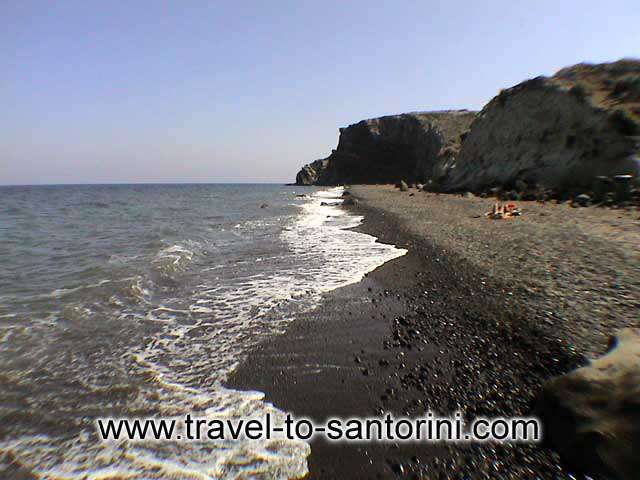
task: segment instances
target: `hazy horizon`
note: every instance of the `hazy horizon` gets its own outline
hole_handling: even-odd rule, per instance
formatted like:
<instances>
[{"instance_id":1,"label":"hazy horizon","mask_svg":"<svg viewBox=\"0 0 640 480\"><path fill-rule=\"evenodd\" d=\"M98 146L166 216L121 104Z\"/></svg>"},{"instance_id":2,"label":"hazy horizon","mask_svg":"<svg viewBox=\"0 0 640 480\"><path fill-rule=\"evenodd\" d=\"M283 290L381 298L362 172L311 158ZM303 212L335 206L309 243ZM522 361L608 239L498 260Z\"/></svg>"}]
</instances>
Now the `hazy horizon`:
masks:
<instances>
[{"instance_id":1,"label":"hazy horizon","mask_svg":"<svg viewBox=\"0 0 640 480\"><path fill-rule=\"evenodd\" d=\"M331 2L227 3L199 2L163 3L150 1L97 3L74 0L55 3L9 0L0 4L0 71L0 100L6 112L0 119L0 185L162 183L289 183L303 164L328 155L337 143L338 128L368 118L414 111L461 109L479 110L501 89L538 75L551 75L559 69L580 62L599 63L640 56L640 5L637 1L531 2L498 0L484 5L476 2Z\"/></svg>"},{"instance_id":2,"label":"hazy horizon","mask_svg":"<svg viewBox=\"0 0 640 480\"><path fill-rule=\"evenodd\" d=\"M58 187L81 186L108 186L147 185L151 186L158 185L182 185L186 186L191 185L279 185L292 184L295 182L289 181L284 182L270 181L261 182L257 181L239 181L219 182L215 181L207 182L191 182L187 181L183 182L169 181L160 182L142 181L135 182L125 181L117 182L95 182L73 183L22 183L0 184L0 187Z\"/></svg>"}]
</instances>

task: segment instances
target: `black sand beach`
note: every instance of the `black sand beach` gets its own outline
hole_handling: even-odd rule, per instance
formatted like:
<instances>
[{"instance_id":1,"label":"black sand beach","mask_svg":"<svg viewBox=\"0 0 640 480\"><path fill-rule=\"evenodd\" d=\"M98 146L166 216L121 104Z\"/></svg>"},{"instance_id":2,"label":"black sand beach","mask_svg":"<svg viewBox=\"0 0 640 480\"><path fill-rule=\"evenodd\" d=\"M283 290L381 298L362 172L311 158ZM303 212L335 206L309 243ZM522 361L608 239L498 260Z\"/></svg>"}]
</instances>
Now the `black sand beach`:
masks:
<instances>
[{"instance_id":1,"label":"black sand beach","mask_svg":"<svg viewBox=\"0 0 640 480\"><path fill-rule=\"evenodd\" d=\"M590 208L577 210L564 205L523 202L524 214L520 220L494 222L482 217L492 200L421 193L401 193L387 185L350 188L360 203L354 208L366 217L360 230L409 250L408 254L378 268L359 283L331 292L313 313L291 325L286 333L259 346L227 383L235 388L261 390L274 405L293 414L321 420L333 416L367 416L388 412L416 417L430 409L442 415L461 409L467 418L530 414L543 380L581 365L588 356L605 351L607 336L620 326L637 326L638 301L633 294L640 284L637 251L625 248L638 240L637 211ZM312 443L309 478L390 478L398 475L419 478L572 478L555 453L543 446L505 445L327 444L319 441Z\"/></svg>"}]
</instances>

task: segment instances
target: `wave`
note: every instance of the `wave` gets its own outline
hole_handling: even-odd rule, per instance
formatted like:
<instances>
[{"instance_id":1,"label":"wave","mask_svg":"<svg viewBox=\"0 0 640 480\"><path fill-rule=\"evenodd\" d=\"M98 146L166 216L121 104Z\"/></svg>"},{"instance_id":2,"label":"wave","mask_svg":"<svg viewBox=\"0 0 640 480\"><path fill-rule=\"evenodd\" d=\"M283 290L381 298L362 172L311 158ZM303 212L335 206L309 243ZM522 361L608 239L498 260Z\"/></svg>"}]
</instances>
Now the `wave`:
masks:
<instances>
[{"instance_id":1,"label":"wave","mask_svg":"<svg viewBox=\"0 0 640 480\"><path fill-rule=\"evenodd\" d=\"M338 187L332 189L316 192L309 201L302 206L303 213L294 226L286 230L283 235L304 265L312 267L306 270L307 281L310 287L323 293L361 280L364 275L386 262L403 255L408 251L391 245L379 243L375 237L351 230L362 223L364 217L351 214L341 206L344 188Z\"/></svg>"},{"instance_id":2,"label":"wave","mask_svg":"<svg viewBox=\"0 0 640 480\"><path fill-rule=\"evenodd\" d=\"M268 413L281 419L285 414L264 400L263 393L236 391L223 387L223 382L256 343L285 329L288 323L318 305L325 292L360 280L366 273L407 251L376 242L375 237L349 230L361 223L363 217L355 216L340 207L342 188L323 190L294 200L299 212L295 215L255 218L239 223L225 239L181 241L162 246L150 260L152 271L160 274L160 279L196 278L189 291L175 290L177 283L156 283L142 274L103 294L121 301L116 318L102 317L99 328L87 318L104 314L99 306L78 305L66 314L69 324L58 342L69 342L69 355L47 365L63 379L70 368L80 379L86 404L78 403L74 414L87 421L96 415L92 397L109 398L109 409L121 416L180 416L189 412L198 417L244 418ZM48 479L97 478L173 478L177 479L296 478L306 475L309 444L296 441L173 443L138 443L104 444L97 440L91 424L79 424L79 434L57 438L26 434L14 439L0 441L0 449L17 457L36 474ZM84 357L73 342L74 330L96 329L83 347L92 354ZM247 241L252 250L241 250L239 255L225 246ZM112 263L130 265L126 258L112 257ZM211 251L221 252L219 257L204 263ZM119 355L114 356L110 342L118 342ZM111 352L107 363L101 352ZM72 297L74 292L64 292L61 297ZM135 302L127 303L127 291ZM26 377L12 380L24 384ZM25 328L24 336L34 332ZM291 192L284 192L289 202ZM112 288L107 283L99 288Z\"/></svg>"}]
</instances>

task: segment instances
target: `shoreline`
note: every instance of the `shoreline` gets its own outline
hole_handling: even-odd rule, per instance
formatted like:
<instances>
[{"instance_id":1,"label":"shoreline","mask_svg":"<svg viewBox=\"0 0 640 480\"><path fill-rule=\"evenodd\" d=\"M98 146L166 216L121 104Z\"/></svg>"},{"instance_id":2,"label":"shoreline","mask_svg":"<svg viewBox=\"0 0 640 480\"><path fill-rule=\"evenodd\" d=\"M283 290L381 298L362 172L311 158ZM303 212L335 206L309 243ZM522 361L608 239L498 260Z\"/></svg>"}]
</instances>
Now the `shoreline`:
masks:
<instances>
[{"instance_id":1,"label":"shoreline","mask_svg":"<svg viewBox=\"0 0 640 480\"><path fill-rule=\"evenodd\" d=\"M561 374L583 363L586 355L605 350L600 343L586 336L581 343L571 328L560 328L548 318L544 295L530 295L528 282L513 283L514 276L502 271L499 264L477 260L460 246L455 234L448 240L437 236L448 228L468 234L464 220L453 219L445 228L441 215L458 209L470 214L488 200L417 194L411 197L389 187L352 187L351 191L359 201L352 211L364 215L364 222L356 230L376 236L378 241L409 249L406 255L386 263L369 273L361 282L331 291L311 314L294 322L284 334L261 344L233 374L226 384L232 388L258 390L280 409L321 421L330 416L362 416L386 414L419 416L429 408L442 415L449 414L460 407L467 417L530 414L542 382L551 376ZM557 455L542 446L519 445L329 444L315 440L309 460L310 478L381 478L401 472L437 479L439 474L485 478L499 473L505 475L569 478ZM481 222L480 229L497 230L508 237L509 225L466 216L466 220ZM424 219L401 213L414 203L426 213ZM502 239L482 248L489 254L503 251ZM529 204L525 213L532 218L538 207ZM552 210L564 207L548 205L539 208ZM470 245L478 243L477 239L466 241Z\"/></svg>"}]
</instances>

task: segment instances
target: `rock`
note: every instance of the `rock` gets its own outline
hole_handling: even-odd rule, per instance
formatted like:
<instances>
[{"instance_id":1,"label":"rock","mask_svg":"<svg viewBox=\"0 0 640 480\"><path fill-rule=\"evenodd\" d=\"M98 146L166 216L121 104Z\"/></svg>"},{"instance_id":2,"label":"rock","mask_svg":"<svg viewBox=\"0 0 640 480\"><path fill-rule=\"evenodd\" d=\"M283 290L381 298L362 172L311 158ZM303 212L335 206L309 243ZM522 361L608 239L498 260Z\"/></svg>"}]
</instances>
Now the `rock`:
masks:
<instances>
[{"instance_id":1,"label":"rock","mask_svg":"<svg viewBox=\"0 0 640 480\"><path fill-rule=\"evenodd\" d=\"M401 180L400 183L400 191L404 192L408 191L409 188L407 184L404 180Z\"/></svg>"},{"instance_id":2,"label":"rock","mask_svg":"<svg viewBox=\"0 0 640 480\"><path fill-rule=\"evenodd\" d=\"M263 209L268 207L269 205L265 203L264 203L262 204L261 204L260 208Z\"/></svg>"},{"instance_id":3,"label":"rock","mask_svg":"<svg viewBox=\"0 0 640 480\"><path fill-rule=\"evenodd\" d=\"M467 131L475 116L475 112L464 110L456 111L418 112L387 116L364 120L341 129L337 148L325 160L328 164L317 172L316 162L303 167L296 178L297 183L325 185L368 183L394 183L403 178L411 182L420 182L427 178L439 178L445 175L460 149L461 135Z\"/></svg>"},{"instance_id":4,"label":"rock","mask_svg":"<svg viewBox=\"0 0 640 480\"><path fill-rule=\"evenodd\" d=\"M345 198L342 204L343 205L348 206L353 205L357 205L357 200L352 197L347 197L349 198Z\"/></svg>"},{"instance_id":5,"label":"rock","mask_svg":"<svg viewBox=\"0 0 640 480\"><path fill-rule=\"evenodd\" d=\"M527 183L520 179L519 179L514 182L515 189L516 191L522 194L523 193L527 190Z\"/></svg>"},{"instance_id":6,"label":"rock","mask_svg":"<svg viewBox=\"0 0 640 480\"><path fill-rule=\"evenodd\" d=\"M328 160L324 159L320 159L313 162L302 167L296 176L296 185L313 185L321 182L326 169L328 165Z\"/></svg>"},{"instance_id":7,"label":"rock","mask_svg":"<svg viewBox=\"0 0 640 480\"><path fill-rule=\"evenodd\" d=\"M544 198L544 189L542 186L535 184L531 185L527 185L527 187L521 194L521 199L526 201L530 201L543 200Z\"/></svg>"},{"instance_id":8,"label":"rock","mask_svg":"<svg viewBox=\"0 0 640 480\"><path fill-rule=\"evenodd\" d=\"M421 183L417 183L419 184L416 184L416 189L421 190L423 190L424 186L425 185Z\"/></svg>"},{"instance_id":9,"label":"rock","mask_svg":"<svg viewBox=\"0 0 640 480\"><path fill-rule=\"evenodd\" d=\"M517 191L513 190L511 191L509 191L507 195L507 199L513 201L519 201L521 198L520 194Z\"/></svg>"},{"instance_id":10,"label":"rock","mask_svg":"<svg viewBox=\"0 0 640 480\"><path fill-rule=\"evenodd\" d=\"M591 189L593 177L601 175L637 174L639 166L633 160L639 149L635 136L640 132L640 115L634 107L636 101L633 96L614 97L615 85L621 80L640 75L640 60L622 60L607 64L581 64L561 70L551 77L537 77L505 90L486 105L473 122L452 168L446 178L445 191L480 191L493 185L511 186L519 179L528 184L537 183L554 190L567 190L572 188ZM586 85L582 96L570 92L575 85Z\"/></svg>"},{"instance_id":11,"label":"rock","mask_svg":"<svg viewBox=\"0 0 640 480\"><path fill-rule=\"evenodd\" d=\"M603 204L607 206L611 206L614 205L615 201L615 195L611 192L606 194L604 200L603 199Z\"/></svg>"},{"instance_id":12,"label":"rock","mask_svg":"<svg viewBox=\"0 0 640 480\"><path fill-rule=\"evenodd\" d=\"M572 206L588 207L591 203L592 201L591 197L587 194L579 194L574 197L572 201Z\"/></svg>"},{"instance_id":13,"label":"rock","mask_svg":"<svg viewBox=\"0 0 640 480\"><path fill-rule=\"evenodd\" d=\"M542 421L545 439L561 456L570 467L598 479L637 480L640 469L640 383L640 331L636 329L625 329L618 332L610 341L610 348L607 354L591 362L586 366L547 381L538 399L536 413Z\"/></svg>"},{"instance_id":14,"label":"rock","mask_svg":"<svg viewBox=\"0 0 640 480\"><path fill-rule=\"evenodd\" d=\"M523 196L529 185L539 184L543 188L565 193L577 187L586 192L595 176L638 175L640 147L640 112L638 108L640 67L639 60L621 60L604 64L579 64L561 70L551 77L537 77L502 91L477 114L468 110L408 113L364 120L341 129L338 145L327 158L313 162L303 167L295 178L298 185L333 185L353 183L396 183L402 178L410 183L431 180L433 185L423 190L443 192L464 190L480 192L498 184Z\"/></svg>"}]
</instances>

